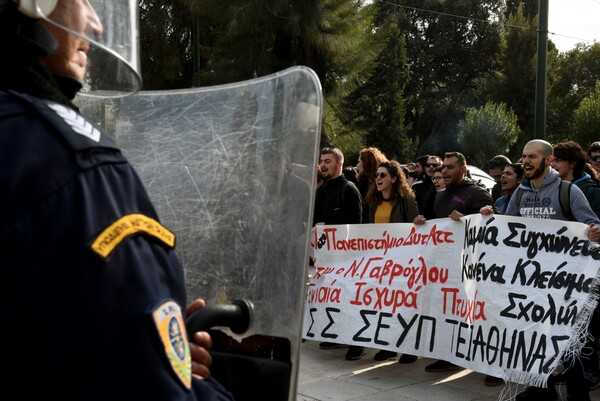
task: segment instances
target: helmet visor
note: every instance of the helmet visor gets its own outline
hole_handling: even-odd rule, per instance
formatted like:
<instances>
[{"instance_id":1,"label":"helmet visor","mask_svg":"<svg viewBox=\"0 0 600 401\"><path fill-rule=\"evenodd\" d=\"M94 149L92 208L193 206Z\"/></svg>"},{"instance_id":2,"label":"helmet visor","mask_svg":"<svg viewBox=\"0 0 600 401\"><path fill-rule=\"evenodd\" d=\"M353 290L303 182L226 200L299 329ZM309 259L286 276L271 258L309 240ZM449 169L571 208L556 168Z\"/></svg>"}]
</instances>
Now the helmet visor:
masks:
<instances>
[{"instance_id":1,"label":"helmet visor","mask_svg":"<svg viewBox=\"0 0 600 401\"><path fill-rule=\"evenodd\" d=\"M68 40L61 42L61 46L70 46L78 67L85 68L81 93L94 96L109 97L123 96L140 91L142 81L140 77L137 0L58 0L56 5L46 17L42 11L45 1L55 0L34 0L36 9L44 20L66 32L85 40L85 44L74 44Z\"/></svg>"}]
</instances>

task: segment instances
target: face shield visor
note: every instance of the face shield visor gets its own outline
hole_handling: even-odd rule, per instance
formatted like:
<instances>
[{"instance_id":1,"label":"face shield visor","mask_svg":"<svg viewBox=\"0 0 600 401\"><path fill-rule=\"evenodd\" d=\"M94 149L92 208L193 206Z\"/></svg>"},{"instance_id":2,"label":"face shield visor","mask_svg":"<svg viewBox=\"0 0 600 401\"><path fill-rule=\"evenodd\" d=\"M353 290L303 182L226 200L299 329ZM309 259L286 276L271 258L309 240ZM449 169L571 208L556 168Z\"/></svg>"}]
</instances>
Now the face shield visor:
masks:
<instances>
[{"instance_id":1,"label":"face shield visor","mask_svg":"<svg viewBox=\"0 0 600 401\"><path fill-rule=\"evenodd\" d=\"M116 97L128 95L139 91L142 83L140 74L138 28L137 0L20 0L19 9L29 16L42 19L52 25L87 42L83 45L71 43L80 41L61 41L61 46L70 46L75 55L76 68L86 68L82 81L83 87L80 94L101 97Z\"/></svg>"}]
</instances>

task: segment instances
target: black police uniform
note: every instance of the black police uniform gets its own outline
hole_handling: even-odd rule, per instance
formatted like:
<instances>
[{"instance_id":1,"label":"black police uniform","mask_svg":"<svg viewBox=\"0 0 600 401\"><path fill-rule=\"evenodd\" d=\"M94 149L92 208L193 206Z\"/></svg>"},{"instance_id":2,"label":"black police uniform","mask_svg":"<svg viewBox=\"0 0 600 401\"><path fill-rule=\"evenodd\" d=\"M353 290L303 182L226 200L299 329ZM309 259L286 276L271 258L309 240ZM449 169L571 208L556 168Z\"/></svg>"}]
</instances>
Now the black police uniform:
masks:
<instances>
[{"instance_id":1,"label":"black police uniform","mask_svg":"<svg viewBox=\"0 0 600 401\"><path fill-rule=\"evenodd\" d=\"M0 313L2 324L0 339L0 361L4 368L0 378L0 398L7 394L21 400L231 400L230 394L214 380L199 380L191 377L189 347L182 316L186 303L183 270L173 251L175 238L160 222L145 190L134 170L111 140L69 107L15 92L0 91Z\"/></svg>"}]
</instances>

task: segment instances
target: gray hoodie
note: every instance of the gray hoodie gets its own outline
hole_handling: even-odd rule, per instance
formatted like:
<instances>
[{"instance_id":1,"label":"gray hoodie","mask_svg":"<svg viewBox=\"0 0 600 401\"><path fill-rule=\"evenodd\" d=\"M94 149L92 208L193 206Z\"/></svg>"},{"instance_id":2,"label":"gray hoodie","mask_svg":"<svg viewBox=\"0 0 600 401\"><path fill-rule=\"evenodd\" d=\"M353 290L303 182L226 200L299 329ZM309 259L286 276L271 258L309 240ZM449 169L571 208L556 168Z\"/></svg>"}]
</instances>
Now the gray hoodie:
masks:
<instances>
[{"instance_id":1,"label":"gray hoodie","mask_svg":"<svg viewBox=\"0 0 600 401\"><path fill-rule=\"evenodd\" d=\"M558 173L550 167L541 185L537 190L533 188L529 180L523 180L518 189L524 192L521 198L520 205L517 205L517 196L512 196L508 205L505 215L544 219L569 220L564 214L559 201L559 187L561 180ZM592 210L583 192L575 185L571 185L570 196L571 210L576 221L588 224L593 223L599 225L600 221L596 215Z\"/></svg>"}]
</instances>

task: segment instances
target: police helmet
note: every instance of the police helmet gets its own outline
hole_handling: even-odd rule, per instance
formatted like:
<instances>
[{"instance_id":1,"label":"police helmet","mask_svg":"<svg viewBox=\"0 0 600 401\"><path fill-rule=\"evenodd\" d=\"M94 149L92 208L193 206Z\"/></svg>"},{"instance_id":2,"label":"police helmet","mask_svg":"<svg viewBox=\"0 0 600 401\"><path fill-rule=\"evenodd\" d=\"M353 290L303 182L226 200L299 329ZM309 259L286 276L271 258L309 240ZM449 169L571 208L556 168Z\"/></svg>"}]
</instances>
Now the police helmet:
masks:
<instances>
[{"instance_id":1,"label":"police helmet","mask_svg":"<svg viewBox=\"0 0 600 401\"><path fill-rule=\"evenodd\" d=\"M15 0L18 4L19 11L29 17L46 21L67 32L82 38L90 43L86 73L81 94L102 97L117 97L134 93L141 89L141 82L139 55L137 0ZM60 20L61 13L54 12L60 6L68 11L70 7L88 7L97 18L101 25L100 29L92 24L78 24L86 26L68 26L77 24Z\"/></svg>"}]
</instances>

